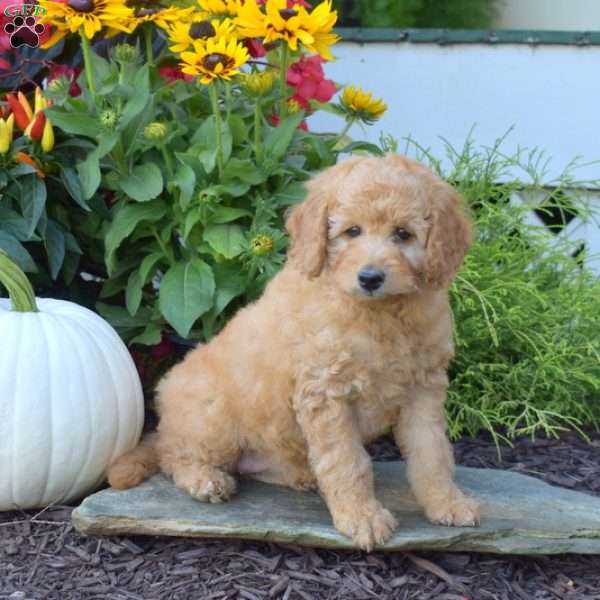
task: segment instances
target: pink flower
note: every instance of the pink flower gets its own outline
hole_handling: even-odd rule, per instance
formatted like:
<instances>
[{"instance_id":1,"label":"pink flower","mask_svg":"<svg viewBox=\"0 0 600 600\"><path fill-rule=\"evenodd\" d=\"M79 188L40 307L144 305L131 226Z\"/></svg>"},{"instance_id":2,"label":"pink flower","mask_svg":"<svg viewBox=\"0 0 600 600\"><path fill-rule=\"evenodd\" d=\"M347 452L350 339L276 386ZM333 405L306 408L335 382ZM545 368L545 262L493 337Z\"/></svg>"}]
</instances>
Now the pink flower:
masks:
<instances>
[{"instance_id":1,"label":"pink flower","mask_svg":"<svg viewBox=\"0 0 600 600\"><path fill-rule=\"evenodd\" d=\"M81 95L81 89L76 81L81 72L81 68L73 68L63 64L55 64L50 67L48 75L48 82L61 77L66 77L71 83L69 91L69 96L76 97Z\"/></svg>"},{"instance_id":2,"label":"pink flower","mask_svg":"<svg viewBox=\"0 0 600 600\"><path fill-rule=\"evenodd\" d=\"M165 66L159 67L159 73L163 78L167 79L168 83L172 83L178 80L190 81L194 78L190 75L184 74L179 68L175 67Z\"/></svg>"},{"instance_id":3,"label":"pink flower","mask_svg":"<svg viewBox=\"0 0 600 600\"><path fill-rule=\"evenodd\" d=\"M160 343L152 347L150 354L152 358L159 359L172 355L175 351L175 347L172 341L170 340L163 334Z\"/></svg>"},{"instance_id":4,"label":"pink flower","mask_svg":"<svg viewBox=\"0 0 600 600\"><path fill-rule=\"evenodd\" d=\"M252 38L248 38L244 40L244 44L246 47L250 55L254 58L258 58L262 57L266 55L266 51L264 46L260 40Z\"/></svg>"},{"instance_id":5,"label":"pink flower","mask_svg":"<svg viewBox=\"0 0 600 600\"><path fill-rule=\"evenodd\" d=\"M312 99L322 102L328 102L336 92L336 87L334 82L325 78L322 65L324 61L320 56L316 55L308 58L303 57L298 61L290 66L287 71L287 84L296 88L296 92L293 97L307 111L309 107L309 101Z\"/></svg>"}]
</instances>

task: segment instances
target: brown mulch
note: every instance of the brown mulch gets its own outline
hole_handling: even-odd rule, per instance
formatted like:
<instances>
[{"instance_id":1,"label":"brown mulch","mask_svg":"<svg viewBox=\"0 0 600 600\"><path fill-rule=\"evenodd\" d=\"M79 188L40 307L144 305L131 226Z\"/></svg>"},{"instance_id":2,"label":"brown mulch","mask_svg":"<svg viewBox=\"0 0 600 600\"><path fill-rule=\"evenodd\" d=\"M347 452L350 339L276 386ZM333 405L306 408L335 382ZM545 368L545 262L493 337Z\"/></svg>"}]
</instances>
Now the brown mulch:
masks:
<instances>
[{"instance_id":1,"label":"brown mulch","mask_svg":"<svg viewBox=\"0 0 600 600\"><path fill-rule=\"evenodd\" d=\"M71 507L54 507L40 513L24 512L0 514L0 599L41 600L197 600L271 600L334 600L410 600L600 600L600 556L569 555L546 557L510 557L487 554L451 553L403 553L389 554L314 550L260 543L132 536L128 537L88 538L74 532L70 523ZM519 439L512 448L502 446L502 461L498 462L496 447L487 435L461 440L454 445L457 462L464 465L514 470L563 486L600 496L600 434L588 432L592 441L588 443L575 434L563 434L560 439ZM381 460L397 459L397 452L388 438L371 446L371 453Z\"/></svg>"}]
</instances>

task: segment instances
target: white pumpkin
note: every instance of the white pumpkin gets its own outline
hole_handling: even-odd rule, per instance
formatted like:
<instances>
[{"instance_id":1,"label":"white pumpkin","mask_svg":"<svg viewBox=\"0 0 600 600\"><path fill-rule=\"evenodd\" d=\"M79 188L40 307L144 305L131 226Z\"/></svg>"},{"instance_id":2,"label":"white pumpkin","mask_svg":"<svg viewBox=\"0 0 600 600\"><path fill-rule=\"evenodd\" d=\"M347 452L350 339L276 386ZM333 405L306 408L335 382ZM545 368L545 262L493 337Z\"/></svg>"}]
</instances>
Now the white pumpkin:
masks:
<instances>
[{"instance_id":1,"label":"white pumpkin","mask_svg":"<svg viewBox=\"0 0 600 600\"><path fill-rule=\"evenodd\" d=\"M133 362L126 347L111 326L92 311L71 302L52 299L35 299L31 287L22 272L0 250L0 280L9 291L11 300L0 299L0 510L41 507L75 500L98 487L104 478L107 468L114 459L136 445L143 427L144 408L141 384Z\"/></svg>"}]
</instances>

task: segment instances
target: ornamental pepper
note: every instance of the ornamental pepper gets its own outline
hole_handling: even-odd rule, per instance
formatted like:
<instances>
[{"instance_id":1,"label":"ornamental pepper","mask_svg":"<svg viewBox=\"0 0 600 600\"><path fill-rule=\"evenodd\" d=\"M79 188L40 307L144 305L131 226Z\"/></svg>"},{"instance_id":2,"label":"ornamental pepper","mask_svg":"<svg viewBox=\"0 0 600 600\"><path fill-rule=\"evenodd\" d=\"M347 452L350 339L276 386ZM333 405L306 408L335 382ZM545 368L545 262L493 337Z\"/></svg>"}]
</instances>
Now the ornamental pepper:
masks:
<instances>
[{"instance_id":1,"label":"ornamental pepper","mask_svg":"<svg viewBox=\"0 0 600 600\"><path fill-rule=\"evenodd\" d=\"M42 136L41 143L42 150L47 153L53 149L55 142L55 138L52 125L49 119L46 119Z\"/></svg>"},{"instance_id":2,"label":"ornamental pepper","mask_svg":"<svg viewBox=\"0 0 600 600\"><path fill-rule=\"evenodd\" d=\"M13 112L6 120L1 118L0 119L0 154L3 155L7 153L9 149L12 142L13 133L13 129L15 117Z\"/></svg>"},{"instance_id":3,"label":"ornamental pepper","mask_svg":"<svg viewBox=\"0 0 600 600\"><path fill-rule=\"evenodd\" d=\"M11 108L12 112L15 116L15 121L17 125L21 130L25 130L28 126L31 120L31 108L29 108L29 115L27 112L26 108L22 105L14 94L8 94L6 98Z\"/></svg>"},{"instance_id":4,"label":"ornamental pepper","mask_svg":"<svg viewBox=\"0 0 600 600\"><path fill-rule=\"evenodd\" d=\"M24 152L18 152L15 156L15 160L20 163L26 164L34 168L38 177L43 178L45 177L45 173L41 169L38 163L32 158Z\"/></svg>"},{"instance_id":5,"label":"ornamental pepper","mask_svg":"<svg viewBox=\"0 0 600 600\"><path fill-rule=\"evenodd\" d=\"M38 112L32 120L29 125L24 132L26 136L33 140L37 141L41 140L44 130L46 118L43 112Z\"/></svg>"}]
</instances>

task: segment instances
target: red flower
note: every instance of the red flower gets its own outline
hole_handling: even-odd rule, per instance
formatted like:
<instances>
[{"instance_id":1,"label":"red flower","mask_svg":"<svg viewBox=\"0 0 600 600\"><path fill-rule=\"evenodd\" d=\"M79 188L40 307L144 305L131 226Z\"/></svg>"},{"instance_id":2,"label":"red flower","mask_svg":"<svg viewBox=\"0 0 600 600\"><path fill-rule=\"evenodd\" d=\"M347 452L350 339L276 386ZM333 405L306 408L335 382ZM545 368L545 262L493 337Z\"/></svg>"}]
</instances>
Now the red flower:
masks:
<instances>
[{"instance_id":1,"label":"red flower","mask_svg":"<svg viewBox=\"0 0 600 600\"><path fill-rule=\"evenodd\" d=\"M71 83L69 91L69 96L76 97L81 95L81 89L76 81L81 72L81 68L73 68L63 64L54 64L50 69L48 75L48 82L61 77L66 77Z\"/></svg>"},{"instance_id":2,"label":"red flower","mask_svg":"<svg viewBox=\"0 0 600 600\"><path fill-rule=\"evenodd\" d=\"M250 55L254 58L258 58L262 57L266 55L266 50L264 46L260 40L252 38L247 38L243 42L247 49Z\"/></svg>"},{"instance_id":3,"label":"red flower","mask_svg":"<svg viewBox=\"0 0 600 600\"><path fill-rule=\"evenodd\" d=\"M287 71L287 84L296 88L296 92L293 97L305 110L309 110L309 100L314 99L320 102L328 102L336 92L335 83L331 80L325 79L325 77L322 65L324 61L320 56L315 55L308 58L302 57L300 60L290 66Z\"/></svg>"},{"instance_id":4,"label":"red flower","mask_svg":"<svg viewBox=\"0 0 600 600\"><path fill-rule=\"evenodd\" d=\"M175 352L175 347L172 341L163 334L160 343L152 347L150 354L152 358L159 359L169 356Z\"/></svg>"},{"instance_id":5,"label":"red flower","mask_svg":"<svg viewBox=\"0 0 600 600\"><path fill-rule=\"evenodd\" d=\"M12 67L10 63L5 60L1 58L0 59L0 70L10 70Z\"/></svg>"},{"instance_id":6,"label":"red flower","mask_svg":"<svg viewBox=\"0 0 600 600\"><path fill-rule=\"evenodd\" d=\"M279 115L273 114L269 116L269 120L272 125L277 126L278 126L280 122L280 118ZM298 126L298 129L302 129L303 130L308 131L308 127L307 123L304 119Z\"/></svg>"},{"instance_id":7,"label":"red flower","mask_svg":"<svg viewBox=\"0 0 600 600\"><path fill-rule=\"evenodd\" d=\"M194 78L190 75L185 74L177 67L164 66L159 68L159 73L163 78L167 79L168 83L172 83L178 80L190 81Z\"/></svg>"}]
</instances>

